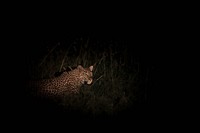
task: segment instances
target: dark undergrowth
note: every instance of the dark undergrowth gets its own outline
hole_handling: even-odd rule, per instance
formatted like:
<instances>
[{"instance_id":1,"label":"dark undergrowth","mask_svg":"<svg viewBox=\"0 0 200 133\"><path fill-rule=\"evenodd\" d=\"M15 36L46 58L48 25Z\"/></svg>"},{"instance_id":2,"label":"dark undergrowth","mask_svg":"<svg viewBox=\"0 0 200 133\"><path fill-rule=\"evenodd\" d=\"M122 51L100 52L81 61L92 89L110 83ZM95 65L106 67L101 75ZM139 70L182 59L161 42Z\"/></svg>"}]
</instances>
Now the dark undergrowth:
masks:
<instances>
[{"instance_id":1,"label":"dark undergrowth","mask_svg":"<svg viewBox=\"0 0 200 133\"><path fill-rule=\"evenodd\" d=\"M141 65L140 61L137 56L133 54L133 50L125 42L121 41L106 40L102 41L97 40L87 37L80 37L67 42L62 42L50 43L43 47L38 47L31 49L32 53L27 58L27 71L26 78L29 80L35 80L47 78L51 78L55 76L59 76L62 72L69 68L72 69L80 64L84 67L89 67L90 65L94 65L94 81L92 85L88 86L86 85L81 88L81 93L72 97L67 97L63 98L60 102L52 102L49 110L54 110L51 108L58 108L66 113L78 114L85 117L90 117L94 118L99 117L110 117L123 115L130 111L137 110L138 105L148 103L148 97L147 84L149 81L148 70L145 69L146 72L143 72L144 70ZM49 104L49 101L39 106L45 108L47 103ZM41 104L41 99L39 102L35 99L34 104Z\"/></svg>"}]
</instances>

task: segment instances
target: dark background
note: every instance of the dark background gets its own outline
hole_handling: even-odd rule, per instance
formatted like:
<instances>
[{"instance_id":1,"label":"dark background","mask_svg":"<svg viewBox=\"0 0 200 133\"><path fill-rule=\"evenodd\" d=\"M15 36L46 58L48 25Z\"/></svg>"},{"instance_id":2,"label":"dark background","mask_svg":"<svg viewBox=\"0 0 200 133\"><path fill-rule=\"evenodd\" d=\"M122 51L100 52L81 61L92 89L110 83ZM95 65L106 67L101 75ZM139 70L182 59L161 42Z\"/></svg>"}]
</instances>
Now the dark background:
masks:
<instances>
[{"instance_id":1,"label":"dark background","mask_svg":"<svg viewBox=\"0 0 200 133\"><path fill-rule=\"evenodd\" d=\"M20 58L20 61L15 64L14 70L18 70L16 73L22 77L18 78L16 75L16 81L22 81L22 86L27 74L25 70L27 70L27 66L26 61L30 56L35 55L39 56L48 45L51 46L58 42L63 43L67 43L72 41L77 38L84 37L88 37L92 40L96 40L104 42L111 41L118 42L121 44L126 45L129 49L129 55L136 57L141 65L142 72L140 76L140 80L145 80L147 71L150 73L148 83L144 84L146 90L141 90L141 97L136 104L131 108L126 110L117 116L109 118L103 118L99 117L94 119L113 120L127 120L136 121L142 119L152 118L158 114L163 109L164 103L160 102L163 100L163 91L160 87L162 80L161 75L162 77L161 68L166 58L165 54L167 49L169 49L166 33L162 33L168 29L168 27L157 21L152 21L155 19L151 18L139 19L123 19L119 22L117 17L117 19L101 19L93 21L92 20L88 23L82 23L83 19L77 21L74 23L69 21L66 25L60 20L55 24L49 20L38 19L35 21L31 18L28 22L33 21L30 23L26 24L18 35L16 35L17 39L22 42L18 44L14 44L15 47L12 48L14 60ZM12 93L14 99L16 97L14 109L17 109L17 116L25 116L25 120L29 119L33 119L43 118L45 121L50 119L54 119L58 120L61 119L76 120L82 117L80 117L75 114L70 116L65 114L65 116L59 109L52 110L56 115L49 118L49 114L41 113L34 110L26 110L26 106L28 102L24 97L25 92L14 89L16 93ZM102 45L107 45L106 43L102 43ZM19 86L19 88L24 88L20 86ZM9 101L14 102L11 100L7 100ZM124 43L120 43L121 42L126 42Z\"/></svg>"},{"instance_id":2,"label":"dark background","mask_svg":"<svg viewBox=\"0 0 200 133\"><path fill-rule=\"evenodd\" d=\"M190 76L185 77L185 73L190 72L189 66L193 68L192 58L188 57L199 52L192 52L189 48L191 42L187 39L187 34L191 34L187 29L193 29L192 24L188 26L188 22L193 22L191 17L187 18L191 14L186 6L182 6L181 3L143 3L139 5L135 4L118 5L101 3L104 5L97 4L92 6L88 5L90 9L82 5L74 4L72 9L68 4L63 5L64 7L56 6L40 5L39 7L31 4L21 4L23 8L14 4L15 8L2 10L3 17L1 23L2 24L1 31L1 68L1 79L4 79L1 88L2 114L3 122L9 125L20 123L23 128L31 124L31 130L36 127L46 125L48 127L62 124L67 131L70 122L77 128L77 121L79 125L85 123L87 128L92 126L78 118L74 118L75 114L70 117L62 113L58 110L53 110L55 115L43 112L34 112L39 109L27 110L27 106L30 102L25 98L24 81L27 77L27 65L26 60L34 55L40 55L47 45L53 45L58 42L65 43L69 42L81 36L86 36L98 40L114 40L119 42L123 41L130 49L129 55L136 57L139 61L143 71L140 78L144 79L146 74L146 70L151 70L148 84L144 84L149 89L141 91L142 97L135 106L123 112L106 123L105 121L96 124L97 130L102 128L100 125L104 122L109 127L113 121L113 127L116 128L122 124L126 125L130 124L129 128L134 130L134 126L131 122L139 123L141 125L151 125L156 124L152 127L159 127L156 125L166 125L164 129L167 129L168 124L173 123L175 128L178 122L185 119L185 114L194 114L186 112L182 115L183 109L192 109L184 104L188 99L188 95L181 95L182 89L179 85L185 85L182 78L190 79ZM177 80L181 81L177 87L173 85ZM187 92L190 92L191 87L187 87ZM183 98L184 102L179 98L180 94ZM181 74L182 76L181 80L177 77ZM184 106L179 111L180 104ZM188 41L185 46L185 40ZM146 94L145 99L143 94Z\"/></svg>"},{"instance_id":3,"label":"dark background","mask_svg":"<svg viewBox=\"0 0 200 133\"><path fill-rule=\"evenodd\" d=\"M29 56L34 55L40 56L45 48L49 46L50 47L54 45L59 42L61 44L73 42L76 38L90 38L90 41L98 41L103 42L99 45L106 45L102 47L106 47L109 41L118 42L118 45L127 45L128 49L128 56L133 56L137 59L140 64L140 68L141 72L139 76L141 82L145 82L141 85L141 89L138 95L141 95L140 98L135 105L131 108L126 110L119 115L108 119L131 119L137 117L146 117L151 116L151 113L155 113L157 106L158 100L157 102L159 96L157 94L159 90L157 90L158 85L158 81L162 79L159 78L159 71L162 60L161 55L163 51L161 48L160 40L163 37L156 33L160 31L154 31L154 29L149 28L142 25L135 28L132 32L128 27L124 29L116 28L106 30L106 28L101 29L101 26L97 29L89 30L88 29L82 30L76 30L77 28L72 32L63 31L59 29L57 30L53 29L53 30L50 29L34 31L33 34L31 34L29 43L27 41L27 49L25 57ZM148 82L145 83L146 78L148 78ZM33 53L37 50L37 54ZM117 43L113 44L117 46ZM105 119L100 117L99 119ZM146 76L148 72L148 77Z\"/></svg>"}]
</instances>

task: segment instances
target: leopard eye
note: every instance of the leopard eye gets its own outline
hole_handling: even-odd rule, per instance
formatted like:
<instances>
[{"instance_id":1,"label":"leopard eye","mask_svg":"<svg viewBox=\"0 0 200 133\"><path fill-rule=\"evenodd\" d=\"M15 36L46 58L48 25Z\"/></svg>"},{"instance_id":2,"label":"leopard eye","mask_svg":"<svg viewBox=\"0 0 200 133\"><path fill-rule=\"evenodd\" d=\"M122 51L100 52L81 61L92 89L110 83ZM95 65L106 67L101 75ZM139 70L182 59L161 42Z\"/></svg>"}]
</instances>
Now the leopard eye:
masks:
<instances>
[{"instance_id":1,"label":"leopard eye","mask_svg":"<svg viewBox=\"0 0 200 133\"><path fill-rule=\"evenodd\" d=\"M93 77L92 73L87 73L88 78L89 77Z\"/></svg>"}]
</instances>

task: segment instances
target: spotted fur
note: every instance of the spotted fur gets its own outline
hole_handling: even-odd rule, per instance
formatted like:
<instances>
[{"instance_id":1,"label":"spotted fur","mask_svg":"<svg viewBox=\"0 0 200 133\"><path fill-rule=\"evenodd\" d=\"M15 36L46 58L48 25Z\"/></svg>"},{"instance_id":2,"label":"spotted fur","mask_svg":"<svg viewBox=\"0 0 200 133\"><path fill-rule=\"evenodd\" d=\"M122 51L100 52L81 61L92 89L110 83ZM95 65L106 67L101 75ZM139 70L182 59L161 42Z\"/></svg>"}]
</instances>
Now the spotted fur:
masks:
<instances>
[{"instance_id":1,"label":"spotted fur","mask_svg":"<svg viewBox=\"0 0 200 133\"><path fill-rule=\"evenodd\" d=\"M93 72L93 66L91 66L88 68L83 68L80 64L77 68L68 72L63 72L59 77L55 77L50 79L45 79L38 82L34 84L35 88L37 88L39 94L45 96L61 96L71 94L75 94L79 93L81 86L86 83L87 84L89 85L92 84L93 78L92 80L93 76L92 70Z\"/></svg>"}]
</instances>

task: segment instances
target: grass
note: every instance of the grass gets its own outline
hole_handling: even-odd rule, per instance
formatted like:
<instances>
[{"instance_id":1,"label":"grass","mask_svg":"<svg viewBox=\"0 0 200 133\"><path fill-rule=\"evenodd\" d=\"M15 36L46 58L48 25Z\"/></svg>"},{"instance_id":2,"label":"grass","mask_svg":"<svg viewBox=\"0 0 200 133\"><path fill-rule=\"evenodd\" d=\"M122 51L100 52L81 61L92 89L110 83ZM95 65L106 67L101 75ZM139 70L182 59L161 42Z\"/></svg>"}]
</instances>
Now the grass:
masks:
<instances>
[{"instance_id":1,"label":"grass","mask_svg":"<svg viewBox=\"0 0 200 133\"><path fill-rule=\"evenodd\" d=\"M140 83L139 79L140 69L140 64L131 52L128 46L123 44L125 42L103 41L93 40L89 38L84 38L80 37L82 38L77 38L67 43L57 43L43 49L41 54L38 55L37 58L32 57L27 60L28 64L27 77L29 79L37 79L50 78L54 77L56 72L62 72L64 69L78 66L80 64L84 67L89 67L90 65L94 65L94 83L90 86L85 85L81 89L81 94L71 97L66 97L58 104L62 106L65 110L76 111L95 117L102 115L115 116L127 109L131 108L138 99L138 93L140 89Z\"/></svg>"}]
</instances>

